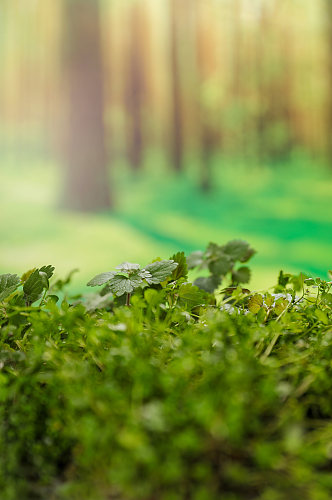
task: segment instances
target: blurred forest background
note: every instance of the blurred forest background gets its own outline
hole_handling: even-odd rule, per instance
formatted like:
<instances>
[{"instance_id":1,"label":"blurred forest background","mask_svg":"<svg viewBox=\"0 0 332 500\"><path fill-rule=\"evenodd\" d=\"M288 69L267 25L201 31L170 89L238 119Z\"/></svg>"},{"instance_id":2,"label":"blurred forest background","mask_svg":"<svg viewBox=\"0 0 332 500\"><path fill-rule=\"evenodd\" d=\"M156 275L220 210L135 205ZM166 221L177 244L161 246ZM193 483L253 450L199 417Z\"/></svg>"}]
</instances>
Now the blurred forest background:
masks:
<instances>
[{"instance_id":1,"label":"blurred forest background","mask_svg":"<svg viewBox=\"0 0 332 500\"><path fill-rule=\"evenodd\" d=\"M2 0L0 4L0 51L2 66L0 81L0 272L21 272L30 267L52 263L61 275L79 266L80 270L76 285L78 290L93 274L111 269L124 260L145 263L158 255L166 259L173 251L202 249L211 240L221 244L232 238L246 239L259 251L253 262L253 286L273 285L279 269L325 276L332 263L332 0Z\"/></svg>"}]
</instances>

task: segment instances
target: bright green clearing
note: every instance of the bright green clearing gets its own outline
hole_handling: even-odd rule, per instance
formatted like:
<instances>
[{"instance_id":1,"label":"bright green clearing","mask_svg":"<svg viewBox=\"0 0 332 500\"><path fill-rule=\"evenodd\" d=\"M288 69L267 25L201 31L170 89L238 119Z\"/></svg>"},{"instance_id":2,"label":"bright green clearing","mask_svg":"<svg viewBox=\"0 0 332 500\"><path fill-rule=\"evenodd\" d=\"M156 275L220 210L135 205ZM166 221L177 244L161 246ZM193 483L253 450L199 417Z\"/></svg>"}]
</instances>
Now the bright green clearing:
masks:
<instances>
[{"instance_id":1,"label":"bright green clearing","mask_svg":"<svg viewBox=\"0 0 332 500\"><path fill-rule=\"evenodd\" d=\"M202 194L197 187L197 171L193 170L180 176L166 174L162 167L156 168L162 162L157 158L149 161L150 165L145 172L133 177L125 166L112 173L115 210L109 213L91 214L68 213L57 210L61 181L59 170L53 165L42 163L17 167L9 163L1 165L2 179L0 186L0 220L2 240L0 248L0 272L23 271L30 267L51 263L56 267L58 275L62 275L77 267L81 270L74 281L74 288L81 291L89 277L103 270L111 269L120 262L127 260L143 264L158 255L164 259L180 249L188 253L205 247L207 241L214 241L221 244L235 238L246 239L258 252L251 264L253 275L251 287L259 289L273 284L280 269L291 272L303 272L324 277L332 265L332 171L300 159L286 165L261 168L248 167L221 159L216 162L215 169L217 173L214 192Z\"/></svg>"}]
</instances>

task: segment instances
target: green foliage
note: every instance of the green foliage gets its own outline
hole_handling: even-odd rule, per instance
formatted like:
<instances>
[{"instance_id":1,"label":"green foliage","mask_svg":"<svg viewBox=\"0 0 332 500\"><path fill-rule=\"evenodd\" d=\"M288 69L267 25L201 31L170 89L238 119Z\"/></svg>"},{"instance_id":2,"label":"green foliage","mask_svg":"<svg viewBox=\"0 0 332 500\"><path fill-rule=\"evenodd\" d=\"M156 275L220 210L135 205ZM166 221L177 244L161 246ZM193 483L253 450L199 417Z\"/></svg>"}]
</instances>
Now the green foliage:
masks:
<instances>
[{"instance_id":1,"label":"green foliage","mask_svg":"<svg viewBox=\"0 0 332 500\"><path fill-rule=\"evenodd\" d=\"M120 297L125 294L129 295L137 289L149 285L158 285L171 275L178 266L178 263L173 260L158 260L141 269L139 264L130 263L126 262L116 267L118 272L107 272L98 275L88 282L87 286L96 286L106 284L107 286L107 290L111 291L115 296ZM183 274L183 261L180 272Z\"/></svg>"},{"instance_id":2,"label":"green foliage","mask_svg":"<svg viewBox=\"0 0 332 500\"><path fill-rule=\"evenodd\" d=\"M4 300L9 295L16 290L20 282L20 278L15 274L3 274L5 275L0 275L0 301Z\"/></svg>"},{"instance_id":3,"label":"green foliage","mask_svg":"<svg viewBox=\"0 0 332 500\"><path fill-rule=\"evenodd\" d=\"M240 284L244 284L250 282L250 271L248 267L242 266L236 269L234 267L237 262L243 263L249 261L251 257L255 254L255 250L252 249L247 242L240 240L233 240L222 246L212 243L209 244L205 252L199 251L193 252L188 258L188 268L208 269L210 273L208 277L201 277L195 280L195 284L202 289L212 293L219 287L225 277L229 276L231 281L230 286L236 286Z\"/></svg>"},{"instance_id":4,"label":"green foliage","mask_svg":"<svg viewBox=\"0 0 332 500\"><path fill-rule=\"evenodd\" d=\"M186 260L182 252L167 260L158 260L142 269L136 264L124 263L113 272L99 275L88 283L92 286L104 285L101 292L70 301L56 297L53 292L69 285L70 278L49 283L54 268L46 266L28 272L19 279L17 275L0 275L0 482L1 500L32 499L77 500L138 499L252 500L303 498L329 500L332 496L331 466L332 378L332 282L282 273L274 290L259 293L240 287L233 278L233 272L246 273L233 265L251 256L247 244L233 242L221 247L211 244L200 256L200 265L210 270L209 280L225 277L211 273L211 269L226 270L232 286L225 287L217 297L188 281ZM133 293L130 308L120 302L125 293ZM197 254L189 260L189 267L198 260Z\"/></svg>"}]
</instances>

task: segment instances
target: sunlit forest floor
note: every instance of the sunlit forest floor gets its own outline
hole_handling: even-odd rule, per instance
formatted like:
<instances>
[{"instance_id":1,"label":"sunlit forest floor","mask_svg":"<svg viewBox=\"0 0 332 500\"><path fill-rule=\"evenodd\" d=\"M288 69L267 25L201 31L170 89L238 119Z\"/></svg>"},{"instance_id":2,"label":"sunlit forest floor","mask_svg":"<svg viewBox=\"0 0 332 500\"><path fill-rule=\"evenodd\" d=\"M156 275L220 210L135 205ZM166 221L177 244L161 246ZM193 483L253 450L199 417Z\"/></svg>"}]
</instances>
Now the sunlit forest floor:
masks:
<instances>
[{"instance_id":1,"label":"sunlit forest floor","mask_svg":"<svg viewBox=\"0 0 332 500\"><path fill-rule=\"evenodd\" d=\"M0 272L22 272L32 267L47 264L55 265L58 276L62 276L76 267L81 271L74 277L73 290L84 290L86 281L96 273L109 270L124 260L145 264L158 256L166 258L178 250L191 251L204 248L210 240L220 244L235 238L246 239L258 252L250 264L253 272L251 287L257 289L274 285L280 268L288 272L303 272L324 277L332 266L332 171L317 165L307 159L297 159L286 164L261 168L256 166L247 167L239 162L216 158L213 188L208 195L198 189L199 175L193 165L190 173L166 174L158 158L151 157L145 170L134 176L124 164L112 172L113 210L100 214L65 213L58 208L61 191L61 175L56 165L33 162L17 167L8 162L1 164L0 207L1 241L0 250Z\"/></svg>"}]
</instances>

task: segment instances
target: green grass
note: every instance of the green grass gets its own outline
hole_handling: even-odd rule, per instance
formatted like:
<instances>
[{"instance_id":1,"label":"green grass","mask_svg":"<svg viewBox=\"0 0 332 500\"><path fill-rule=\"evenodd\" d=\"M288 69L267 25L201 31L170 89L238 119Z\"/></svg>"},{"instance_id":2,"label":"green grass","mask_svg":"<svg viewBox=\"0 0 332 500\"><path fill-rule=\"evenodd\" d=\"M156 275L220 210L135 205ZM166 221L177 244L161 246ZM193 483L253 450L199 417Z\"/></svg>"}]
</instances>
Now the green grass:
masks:
<instances>
[{"instance_id":1,"label":"green grass","mask_svg":"<svg viewBox=\"0 0 332 500\"><path fill-rule=\"evenodd\" d=\"M331 208L332 172L300 159L283 166L247 168L242 164L223 159L216 159L214 190L208 195L201 193L197 187L197 169L193 168L179 177L165 173L159 158L150 158L146 170L134 178L124 165L112 173L115 208L113 212L98 214L69 213L57 210L58 195L61 189L60 172L56 165L38 162L23 165L2 164L2 181L0 187L0 220L2 241L0 248L0 272L23 271L27 268L50 263L55 264L58 274L62 275L74 268L81 269L73 285L80 291L89 278L100 271L110 269L124 260L136 261L143 264L157 255L165 258L179 249L190 251L203 248L209 240L222 243L234 238L247 239L259 252L252 261L253 276L252 287L259 289L272 284L280 268L292 272L304 271L310 274L326 277L326 271L332 267L332 212Z\"/></svg>"}]
</instances>

